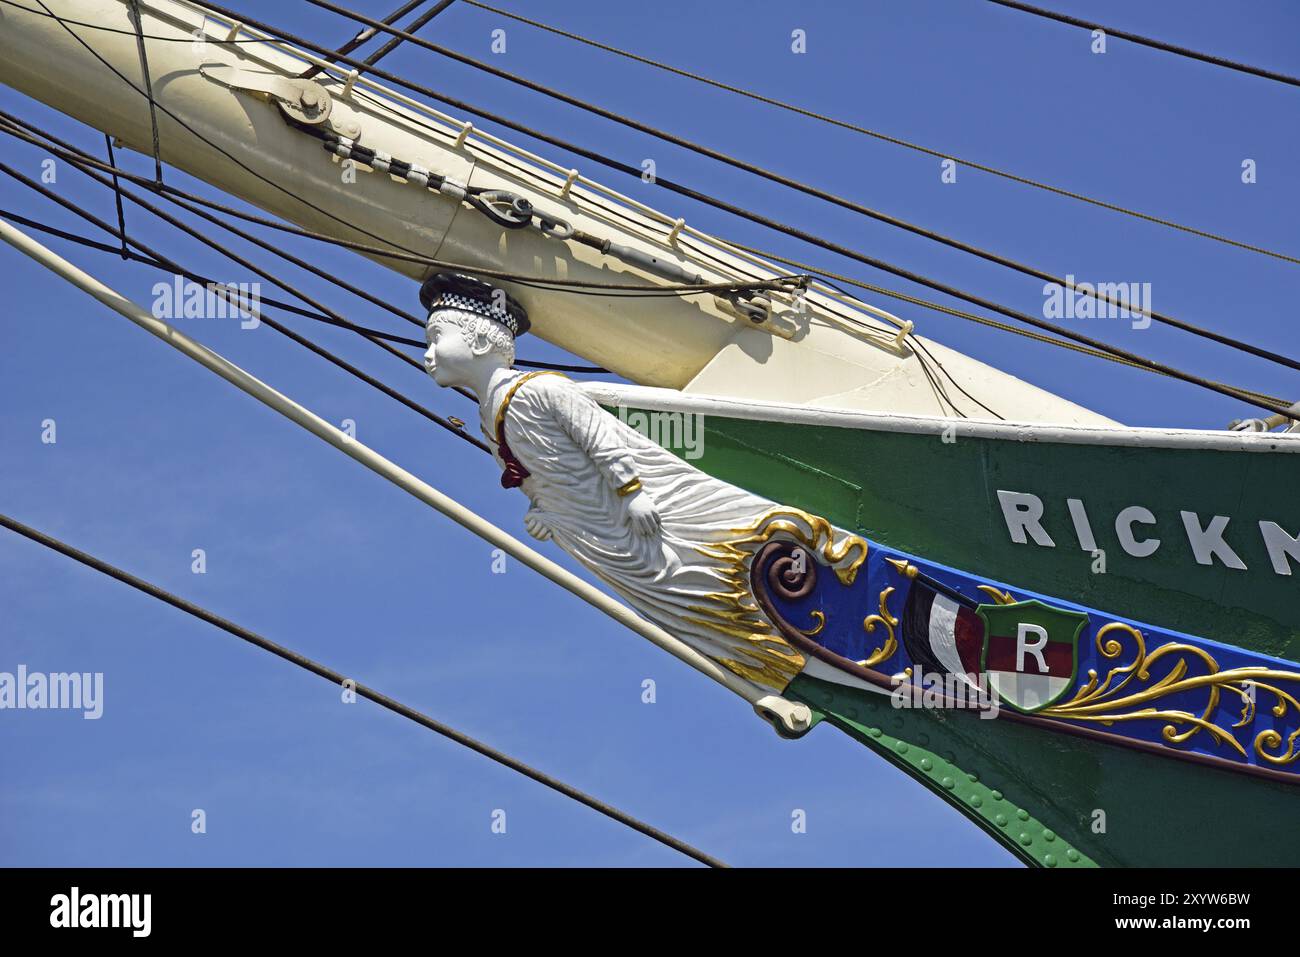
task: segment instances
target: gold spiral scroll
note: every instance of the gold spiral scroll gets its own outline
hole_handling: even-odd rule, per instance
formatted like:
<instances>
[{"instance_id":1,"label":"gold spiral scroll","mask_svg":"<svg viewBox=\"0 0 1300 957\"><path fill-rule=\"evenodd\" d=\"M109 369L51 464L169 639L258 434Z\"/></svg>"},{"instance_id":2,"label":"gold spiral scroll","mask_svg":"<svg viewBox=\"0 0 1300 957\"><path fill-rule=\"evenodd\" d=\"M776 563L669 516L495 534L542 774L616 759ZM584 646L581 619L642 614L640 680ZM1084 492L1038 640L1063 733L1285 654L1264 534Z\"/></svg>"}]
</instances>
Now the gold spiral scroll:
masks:
<instances>
[{"instance_id":1,"label":"gold spiral scroll","mask_svg":"<svg viewBox=\"0 0 1300 957\"><path fill-rule=\"evenodd\" d=\"M1207 650L1173 641L1148 652L1142 632L1129 625L1113 621L1098 630L1095 640L1098 651L1106 659L1120 659L1128 643L1111 635L1118 633L1132 639L1132 661L1111 669L1101 681L1095 669L1089 669L1087 682L1070 699L1035 712L1041 716L1111 725L1117 722L1151 720L1167 722L1160 735L1169 744L1182 744L1203 730L1217 742L1228 745L1244 759L1249 756L1234 732L1253 719L1257 689L1270 693L1276 702L1270 710L1275 719L1300 710L1300 700L1275 682L1300 683L1300 673L1275 670L1261 665L1222 670ZM1276 729L1264 729L1253 739L1254 752L1262 759L1277 766L1293 763L1300 755L1296 745L1300 730L1289 735L1283 753L1269 753L1282 747L1283 737ZM1241 719L1227 729L1213 719L1223 692L1237 694L1244 704ZM1158 707L1160 700L1188 691L1205 691L1205 706L1199 713ZM1154 681L1150 678L1153 667L1167 658L1170 670ZM1188 675L1191 665L1205 668L1202 674Z\"/></svg>"},{"instance_id":2,"label":"gold spiral scroll","mask_svg":"<svg viewBox=\"0 0 1300 957\"><path fill-rule=\"evenodd\" d=\"M857 663L864 667L872 667L893 655L897 648L896 630L899 620L889 611L887 603L889 597L896 589L892 586L888 586L879 593L879 613L871 615L864 619L863 626L866 632L872 633L878 624L883 624L887 631L886 640L867 658Z\"/></svg>"},{"instance_id":3,"label":"gold spiral scroll","mask_svg":"<svg viewBox=\"0 0 1300 957\"><path fill-rule=\"evenodd\" d=\"M813 637L820 633L824 630L827 620L825 613L820 610L812 610L810 615L816 623L811 629L800 629L800 633L808 637Z\"/></svg>"},{"instance_id":4,"label":"gold spiral scroll","mask_svg":"<svg viewBox=\"0 0 1300 957\"><path fill-rule=\"evenodd\" d=\"M724 637L736 654L716 659L722 666L758 684L781 691L806 663L803 654L791 646L762 612L750 586L749 569L752 558L770 540L782 538L802 546L829 566L842 584L851 585L867 556L867 540L835 528L825 519L794 508L772 507L744 527L732 529L718 542L695 546L698 552L720 564L715 573L723 586L720 590L703 595L704 603L688 606L698 616L690 619ZM811 633L816 634L824 622L820 622Z\"/></svg>"}]
</instances>

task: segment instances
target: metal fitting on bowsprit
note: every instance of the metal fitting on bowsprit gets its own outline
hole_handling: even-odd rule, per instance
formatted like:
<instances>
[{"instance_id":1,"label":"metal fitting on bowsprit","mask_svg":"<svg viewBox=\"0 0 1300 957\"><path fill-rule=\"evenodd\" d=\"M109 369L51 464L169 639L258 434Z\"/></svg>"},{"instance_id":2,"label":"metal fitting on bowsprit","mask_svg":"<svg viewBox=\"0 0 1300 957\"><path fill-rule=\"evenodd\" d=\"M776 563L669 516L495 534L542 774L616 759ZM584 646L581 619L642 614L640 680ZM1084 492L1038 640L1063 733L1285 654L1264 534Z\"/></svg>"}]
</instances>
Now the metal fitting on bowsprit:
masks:
<instances>
[{"instance_id":1,"label":"metal fitting on bowsprit","mask_svg":"<svg viewBox=\"0 0 1300 957\"><path fill-rule=\"evenodd\" d=\"M510 191L482 187L467 190L464 201L496 223L506 229L519 229L531 225L534 215L534 208L529 200Z\"/></svg>"}]
</instances>

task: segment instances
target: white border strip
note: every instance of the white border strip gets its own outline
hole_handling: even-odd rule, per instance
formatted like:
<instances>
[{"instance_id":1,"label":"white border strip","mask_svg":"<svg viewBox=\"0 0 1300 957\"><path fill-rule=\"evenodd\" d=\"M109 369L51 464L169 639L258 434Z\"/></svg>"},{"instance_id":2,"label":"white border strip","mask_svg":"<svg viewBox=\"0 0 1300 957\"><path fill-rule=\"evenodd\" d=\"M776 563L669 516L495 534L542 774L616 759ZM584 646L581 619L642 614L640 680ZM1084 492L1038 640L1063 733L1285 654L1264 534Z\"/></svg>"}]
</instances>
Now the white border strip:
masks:
<instances>
[{"instance_id":1,"label":"white border strip","mask_svg":"<svg viewBox=\"0 0 1300 957\"><path fill-rule=\"evenodd\" d=\"M955 424L963 436L1005 441L1241 452L1275 452L1300 453L1300 434L1122 427L1107 428L947 418L857 411L682 393L675 390L606 382L589 382L582 384L586 392L603 405L620 405L656 411L677 411L741 419L886 432L939 435Z\"/></svg>"}]
</instances>

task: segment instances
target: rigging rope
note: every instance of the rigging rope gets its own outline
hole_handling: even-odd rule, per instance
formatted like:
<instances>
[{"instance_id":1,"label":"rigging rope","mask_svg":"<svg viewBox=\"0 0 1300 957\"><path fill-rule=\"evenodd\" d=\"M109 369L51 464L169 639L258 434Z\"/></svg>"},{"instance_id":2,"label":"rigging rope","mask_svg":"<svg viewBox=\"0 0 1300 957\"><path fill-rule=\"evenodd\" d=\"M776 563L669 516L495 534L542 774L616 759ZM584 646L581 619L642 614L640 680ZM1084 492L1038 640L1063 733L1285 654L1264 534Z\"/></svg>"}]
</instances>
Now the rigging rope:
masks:
<instances>
[{"instance_id":1,"label":"rigging rope","mask_svg":"<svg viewBox=\"0 0 1300 957\"><path fill-rule=\"evenodd\" d=\"M1110 353L1046 335L892 290L734 241L714 240L731 248L798 268L805 277L815 274L836 279L857 287L916 305L1040 342L1178 380L1159 371ZM857 334L887 346L895 336L881 337L877 327L829 308L826 319L851 326ZM681 248L690 250L696 257L727 269L735 265L721 259L707 248L696 244L685 236L678 239ZM537 178L536 170L500 155L500 163L523 175ZM603 208L606 214L634 226L641 224L614 206ZM1238 388L1244 394L1282 405L1288 404L1286 400L1253 390ZM417 118L408 118L416 126L433 135L445 135L445 131ZM869 311L870 307L859 297L846 292L832 283L824 284ZM355 90L353 94L374 106L392 112L381 100ZM965 393L942 364L935 362L939 369L959 390ZM977 400L972 400L1000 419L997 414ZM332 242L332 237L316 235L321 241ZM751 271L748 278L757 279ZM1225 388L1235 388L1220 382Z\"/></svg>"},{"instance_id":2,"label":"rigging rope","mask_svg":"<svg viewBox=\"0 0 1300 957\"><path fill-rule=\"evenodd\" d=\"M785 264L809 274L819 275L894 299L951 316L964 319L1025 338L1144 371L1167 375L1144 365L1107 352L1055 338L980 315L928 300L782 256L767 250L732 242L735 248ZM1264 393L1231 386L1220 382L1219 385L1277 405L1287 405L1287 400ZM852 297L849 293L839 290L844 295Z\"/></svg>"},{"instance_id":3,"label":"rigging rope","mask_svg":"<svg viewBox=\"0 0 1300 957\"><path fill-rule=\"evenodd\" d=\"M194 36L180 37L145 34L138 30L127 30L104 25L60 16L46 9L40 10L18 3L13 0L0 0L1 4L35 15L59 21L64 24L83 27L97 31L134 37L142 36L147 40L162 42L193 43L199 38ZM227 39L204 35L202 41L211 43L226 45L264 43L265 41L259 38Z\"/></svg>"},{"instance_id":4,"label":"rigging rope","mask_svg":"<svg viewBox=\"0 0 1300 957\"><path fill-rule=\"evenodd\" d=\"M201 285L225 288L226 284L184 268L172 260L165 261L130 251L123 242L122 249L39 222L12 211L0 208L0 216L34 229L99 251L116 251L125 259L174 273ZM321 323L347 329L366 336L423 349L427 346L423 340L397 335L345 320L341 321L259 293L257 306L266 305ZM305 340L303 344L332 362L439 424L444 424L445 420L402 394L365 374L310 340ZM609 370L598 366L564 364L515 358L516 366L580 373L609 374ZM259 318L279 331L285 331L259 311ZM467 438L485 451L490 451L489 447L472 437ZM239 296L239 290L232 290L231 296ZM115 235L125 235L119 229Z\"/></svg>"},{"instance_id":5,"label":"rigging rope","mask_svg":"<svg viewBox=\"0 0 1300 957\"><path fill-rule=\"evenodd\" d=\"M129 0L131 15L136 27L136 38L142 76L149 105L153 155L155 170L155 182L160 187L163 181L159 131L156 106L143 31L143 17L138 0Z\"/></svg>"},{"instance_id":6,"label":"rigging rope","mask_svg":"<svg viewBox=\"0 0 1300 957\"><path fill-rule=\"evenodd\" d=\"M8 128L6 122L24 123L0 109L0 131L13 135L31 144L40 146L63 158L76 168L79 161L93 165L112 174L120 211L121 192L116 187L116 179L118 175L147 184L147 180L110 164L103 164L69 144L23 123L27 129L59 144L64 148L45 142L39 142L35 137L22 135L20 131ZM310 319L352 330L368 338L378 338L424 349L426 344L422 340L399 336L359 325L348 320L342 319L335 314L329 315L312 312L264 298L268 302L277 307L291 311ZM175 194L199 203L217 208L236 216L243 216L261 224L278 228L285 228L320 240L333 241L332 237L312 233L259 217L248 215L170 186L164 186L164 194ZM537 368L579 373L609 374L609 370L599 366L556 363L516 358L515 364L527 368ZM386 302L381 304L390 311L405 318L413 318ZM124 228L118 231L123 238L123 258L137 258L128 256ZM447 263L444 267L467 271L473 268ZM271 248L279 255L285 255L279 248ZM284 287L277 277L274 281L276 285ZM177 203L183 208L188 208L184 203ZM190 210L200 216L200 211ZM510 273L510 278L520 278ZM196 278L187 273L187 278ZM197 281L208 282L198 277ZM298 260L290 258L297 265ZM240 230L236 234L245 235ZM211 217L205 217L216 223ZM378 251L378 247L366 247L372 248ZM434 265L443 265L435 261Z\"/></svg>"},{"instance_id":7,"label":"rigging rope","mask_svg":"<svg viewBox=\"0 0 1300 957\"><path fill-rule=\"evenodd\" d=\"M357 695L422 726L581 804L659 843L710 867L721 868L727 865L693 846L631 815L458 730L294 651L87 553L1 513L0 525L26 538L220 629L225 632L334 684L354 691Z\"/></svg>"},{"instance_id":8,"label":"rigging rope","mask_svg":"<svg viewBox=\"0 0 1300 957\"><path fill-rule=\"evenodd\" d=\"M1013 0L989 0L994 3L1009 8L1066 24L1092 30L1101 30L1108 36L1116 37L1141 45L1263 78L1294 86L1300 87L1300 78L1199 52L1136 34L1109 27Z\"/></svg>"},{"instance_id":9,"label":"rigging rope","mask_svg":"<svg viewBox=\"0 0 1300 957\"><path fill-rule=\"evenodd\" d=\"M339 314L298 290L281 278L270 273L144 199L126 190L119 190L120 194L159 218L312 306L333 319L336 324L351 327L350 323ZM188 210L253 242L341 287L373 302L423 327L423 323L412 315L370 295L349 283L307 264L283 250L266 243L230 225L197 210ZM64 152L67 162L85 175L102 185L109 185L109 180L89 167L103 165L91 157L76 157L83 151L73 149ZM358 326L356 331L373 343L423 373L423 364L384 341L361 332ZM0 169L83 216L88 215L54 194L40 188L26 177L0 163ZM472 401L477 401L471 392L460 387L454 387L454 391ZM8 128L9 118L4 113L0 126L0 130L14 134L14 130ZM173 202L187 209L185 205L172 198ZM102 222L87 216L98 224Z\"/></svg>"},{"instance_id":10,"label":"rigging rope","mask_svg":"<svg viewBox=\"0 0 1300 957\"><path fill-rule=\"evenodd\" d=\"M124 238L126 230L123 205L119 182L118 174L114 171L112 181L119 230ZM112 138L108 133L104 134L109 165L116 170L116 163ZM129 250L126 242L123 237L121 248L121 257L125 260L129 258Z\"/></svg>"},{"instance_id":11,"label":"rigging rope","mask_svg":"<svg viewBox=\"0 0 1300 957\"><path fill-rule=\"evenodd\" d=\"M630 296L661 296L742 290L766 290L789 291L803 281L804 276L786 275L771 279L752 278L742 282L696 283L665 283L649 286L639 283L610 283L543 276L535 276L442 260L418 254L407 253L316 232L296 225L240 210L165 183L159 193L176 205L186 208L176 197L248 222L374 256L421 265L427 268L467 272L540 288L555 288L560 291L582 294L599 292L635 294ZM88 164L116 178L120 177L153 190L153 182L126 169L102 162L71 144L5 111L0 108L0 131L47 150L71 163ZM409 321L410 313L384 301L382 307ZM4 121L18 127L21 131L7 128Z\"/></svg>"},{"instance_id":12,"label":"rigging rope","mask_svg":"<svg viewBox=\"0 0 1300 957\"><path fill-rule=\"evenodd\" d=\"M1247 391L1220 385L1214 382L1026 314L873 257L680 184L658 176L655 185L704 204L917 283L1085 345L1121 356L1155 371L1164 371L1171 376L1285 415L1287 408L1252 399ZM548 134L409 80L376 66L369 72L392 83L493 122L630 176L640 179L643 171L639 168ZM239 22L318 54L329 51L288 31L237 13L209 0L205 0L205 6L233 22ZM343 62L356 67L360 61L340 56Z\"/></svg>"},{"instance_id":13,"label":"rigging rope","mask_svg":"<svg viewBox=\"0 0 1300 957\"><path fill-rule=\"evenodd\" d=\"M1284 415L1289 407L1254 400L1250 391L1222 385L1157 362L997 304L790 226L687 187L660 178L655 181L661 187L844 256L1008 316L1020 322L1053 332L1062 337L1128 360L1139 366L1219 392L1232 398L1242 399ZM626 174L640 178L639 169L448 96L375 66L372 71L376 76L459 109L466 111ZM207 3L208 7L233 22L242 23L314 52L329 55L331 51L282 29L235 13L214 3ZM68 32L137 93L142 93L93 51L73 31ZM277 189L311 206L309 202L276 183L266 180ZM363 65L351 57L339 56L340 60L354 67ZM200 133L185 125L198 139L208 142ZM235 163L247 170L247 166L230 156ZM250 170L259 179L267 179ZM211 145L228 156L219 146Z\"/></svg>"},{"instance_id":14,"label":"rigging rope","mask_svg":"<svg viewBox=\"0 0 1300 957\"><path fill-rule=\"evenodd\" d=\"M287 338L317 354L367 384L484 451L490 453L490 447L466 432L459 426L376 379L314 342L284 326L265 314L260 305L250 306L250 311L255 308L259 320ZM236 290L231 291L223 284L188 270L142 243L129 239L131 244L144 251L146 255L130 252L126 258L152 267L167 270L210 288L217 287L226 288L228 297L241 306L241 294ZM41 223L7 210L0 209L0 216L75 243L102 251L119 252L115 248L80 235ZM334 324L328 317L317 316L293 306L260 296L260 300L275 307ZM90 214L84 214L85 219L111 235L119 234L110 225ZM349 323L343 324L355 331L363 331ZM0 171L11 172L1 164ZM58 199L50 193L47 198Z\"/></svg>"},{"instance_id":15,"label":"rigging rope","mask_svg":"<svg viewBox=\"0 0 1300 957\"><path fill-rule=\"evenodd\" d=\"M642 64L706 84L725 91L940 159L950 159L961 165L1028 186L1243 250L1299 265L1300 258L1103 200L913 142L682 69L553 26L476 0L461 0L466 4L515 20L554 34ZM71 25L134 36L135 32L57 16L8 0L0 0L4 4L36 15L60 19ZM227 39L204 36L204 41L220 44L264 43L258 38ZM145 34L145 39L161 42L194 42L191 38ZM309 79L325 68L320 65L313 65L300 77ZM368 39L379 31L366 27L357 34ZM347 44L324 59L333 60L335 52L352 52ZM422 0L414 0L404 8L402 15Z\"/></svg>"},{"instance_id":16,"label":"rigging rope","mask_svg":"<svg viewBox=\"0 0 1300 957\"><path fill-rule=\"evenodd\" d=\"M346 319L328 307L289 284L285 280L270 273L146 200L123 188L122 195L127 199L242 266L344 325L348 324ZM90 216L72 203L45 189L16 170L0 162L0 170L53 199L74 212L102 226L102 221ZM77 159L68 158L69 164L101 185L110 186L110 181ZM376 345L423 372L422 363L395 349L383 340L370 339ZM141 243L127 239L140 249Z\"/></svg>"},{"instance_id":17,"label":"rigging rope","mask_svg":"<svg viewBox=\"0 0 1300 957\"><path fill-rule=\"evenodd\" d=\"M335 312L297 289L282 279L260 268L149 203L129 193L124 193L129 199L212 248L223 255L326 314L338 325L353 328L352 324ZM4 172L30 188L39 192L112 235L118 232L106 223L3 163L0 163L0 172ZM423 373L423 364L380 339L370 336L359 327L353 329L373 343ZM158 259L169 261L139 241L123 236L126 241ZM436 420L458 434L462 434L459 429L446 420ZM103 185L104 180L89 170L80 170ZM465 390L456 390L474 401L473 394ZM75 161L69 162L77 169Z\"/></svg>"},{"instance_id":18,"label":"rigging rope","mask_svg":"<svg viewBox=\"0 0 1300 957\"><path fill-rule=\"evenodd\" d=\"M128 248L124 254L120 248L28 218L12 210L0 209L0 215L33 229L100 251L117 251L121 258L160 269L171 271L198 284L225 287L229 285L181 267L173 260L164 261L132 251ZM340 322L330 317L278 299L259 294L258 302L315 321L343 328L407 345L422 345L419 340L396 335L348 321ZM123 233L119 228L110 234L118 237Z\"/></svg>"},{"instance_id":19,"label":"rigging rope","mask_svg":"<svg viewBox=\"0 0 1300 957\"><path fill-rule=\"evenodd\" d=\"M421 362L392 349L382 340L395 341L421 348L425 345L422 341L393 335L357 325L304 296L281 279L259 270L224 247L212 243L186 226L167 217L149 203L127 192L128 198L227 256L236 261L317 308L321 312L313 313L270 300L272 305L289 309L307 318L348 329L361 335L422 371L423 367ZM461 427L438 415L365 373L349 363L263 314L259 311L259 318L276 331L314 352L375 388L428 418L484 451L490 452L490 447L463 431ZM120 238L125 251L127 242L147 252L153 262L138 256L130 257L139 261L169 269L190 279L208 285L214 282L186 270L174 261L159 254L143 244L128 239L124 230L115 231L108 224L60 199L56 195L1 163L0 169L32 188L59 202L98 227ZM516 360L520 366L579 372L608 372L600 367L574 366L524 360ZM78 154L82 152L73 148L58 151L70 164L90 177L90 172L78 165ZM9 121L9 115L0 110L0 120ZM80 241L80 237L64 234L64 238ZM0 122L0 131L14 133ZM285 255L283 251L267 246L273 252ZM87 162L103 165L84 155ZM302 263L294 257L287 257L298 265ZM132 176L125 171L117 170L124 175ZM245 235L242 231L234 230L238 235ZM23 136L29 143L35 140ZM104 179L91 177L102 183ZM216 220L211 220L219 225L225 225Z\"/></svg>"},{"instance_id":20,"label":"rigging rope","mask_svg":"<svg viewBox=\"0 0 1300 957\"><path fill-rule=\"evenodd\" d=\"M364 27L359 31L348 41L338 48L337 52L347 54L352 52L375 36L377 31L369 27ZM384 23L393 23L420 5L425 0L407 0L398 9L384 18ZM299 74L299 78L308 79L315 76L324 69L324 65L316 64Z\"/></svg>"},{"instance_id":21,"label":"rigging rope","mask_svg":"<svg viewBox=\"0 0 1300 957\"><path fill-rule=\"evenodd\" d=\"M411 253L415 252L391 240L387 240L328 211L248 166L224 148L195 129L160 103L155 106L197 139L221 154L253 177L320 214L344 226L358 231L382 243L387 243ZM139 88L106 60L71 27L65 19L53 13L43 0L35 0L45 11L52 18L93 57L137 94L150 98L149 94Z\"/></svg>"},{"instance_id":22,"label":"rigging rope","mask_svg":"<svg viewBox=\"0 0 1300 957\"><path fill-rule=\"evenodd\" d=\"M416 19L406 27L406 32L413 34L449 7L456 0L441 0L429 10ZM402 38L394 37L378 50L365 59L365 64L373 65L390 53L400 45ZM391 24L398 18L394 17L386 22Z\"/></svg>"},{"instance_id":23,"label":"rigging rope","mask_svg":"<svg viewBox=\"0 0 1300 957\"><path fill-rule=\"evenodd\" d=\"M158 103L161 110L199 140L219 152L254 177L328 218L415 257L414 261L434 266L463 270L508 279L515 278L508 273L432 260L393 240L387 240L316 205L300 195L255 171L216 143L204 136ZM727 292L739 289L774 289L788 286L793 276L774 280L762 280L738 286L734 283L680 283L655 286L607 284L566 280L552 277L527 277L531 282L544 285L551 284L581 288L640 290L639 294L685 294L695 292ZM69 22L46 9L48 16L56 21L96 59L138 94L148 96L102 57L68 26ZM164 184L149 184L152 190L170 191ZM347 57L339 57L351 65L359 62ZM86 155L86 162L99 163ZM392 255L391 251L383 250L381 254ZM119 169L119 175L129 175ZM313 44L316 50L324 49Z\"/></svg>"},{"instance_id":24,"label":"rigging rope","mask_svg":"<svg viewBox=\"0 0 1300 957\"><path fill-rule=\"evenodd\" d=\"M262 269L225 247L135 195L124 191L124 195L133 202L247 269L253 272L328 316L338 325L350 328L400 360L424 373L423 364L381 339L372 337L323 304L301 292L281 278ZM4 172L31 188L39 192L112 235L117 233L111 226L45 187L1 162L0 172ZM138 240L123 237L132 245L165 262L170 261ZM477 445L477 440L463 433L449 421L438 418L436 422ZM78 167L75 160L70 160L70 165L104 185L105 180L90 170ZM474 401L473 393L457 388L459 393ZM274 328L274 322L267 322Z\"/></svg>"},{"instance_id":25,"label":"rigging rope","mask_svg":"<svg viewBox=\"0 0 1300 957\"><path fill-rule=\"evenodd\" d=\"M327 0L306 0L311 4L369 25L443 56L603 118L864 216L1035 278L1067 288L1073 288L1066 279L1011 258L954 238L784 175L626 116L418 37ZM1085 289L1076 289L1077 293L1114 306L1122 306L1171 327L1300 371L1300 359L1293 358L1146 308L1137 308L1089 283Z\"/></svg>"},{"instance_id":26,"label":"rigging rope","mask_svg":"<svg viewBox=\"0 0 1300 957\"><path fill-rule=\"evenodd\" d=\"M940 159L949 159L961 165L1024 185L1257 254L1300 265L1300 258L1153 215L961 157L916 143L686 70L570 32L528 17L474 0L461 0L466 4L665 72L679 76L792 113Z\"/></svg>"}]
</instances>

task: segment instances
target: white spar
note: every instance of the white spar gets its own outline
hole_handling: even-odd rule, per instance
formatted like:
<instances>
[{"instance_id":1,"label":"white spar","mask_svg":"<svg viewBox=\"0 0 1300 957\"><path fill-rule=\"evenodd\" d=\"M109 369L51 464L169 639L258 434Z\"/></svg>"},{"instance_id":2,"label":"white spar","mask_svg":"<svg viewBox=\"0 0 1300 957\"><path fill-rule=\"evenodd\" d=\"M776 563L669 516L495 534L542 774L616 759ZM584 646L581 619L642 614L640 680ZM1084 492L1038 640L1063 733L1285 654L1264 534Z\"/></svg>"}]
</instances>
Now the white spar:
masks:
<instances>
[{"instance_id":1,"label":"white spar","mask_svg":"<svg viewBox=\"0 0 1300 957\"><path fill-rule=\"evenodd\" d=\"M811 716L808 708L775 695L760 695L749 684L577 576L450 497L411 474L225 358L187 336L8 223L0 219L0 238L4 241L182 353L454 521L572 593L636 633L743 697L761 716L787 733L800 733L809 729Z\"/></svg>"}]
</instances>

